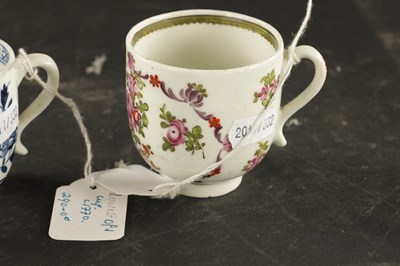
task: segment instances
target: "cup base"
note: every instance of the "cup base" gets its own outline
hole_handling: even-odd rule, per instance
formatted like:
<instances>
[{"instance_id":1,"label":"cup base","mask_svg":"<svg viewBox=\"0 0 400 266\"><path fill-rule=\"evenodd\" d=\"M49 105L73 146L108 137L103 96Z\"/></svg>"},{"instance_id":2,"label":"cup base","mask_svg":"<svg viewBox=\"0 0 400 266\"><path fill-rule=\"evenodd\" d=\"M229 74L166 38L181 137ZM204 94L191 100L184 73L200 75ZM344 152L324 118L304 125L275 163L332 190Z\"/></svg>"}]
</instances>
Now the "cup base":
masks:
<instances>
[{"instance_id":1,"label":"cup base","mask_svg":"<svg viewBox=\"0 0 400 266\"><path fill-rule=\"evenodd\" d=\"M195 183L187 185L181 190L180 195L197 198L206 198L217 197L222 196L231 192L237 188L240 184L242 180L242 175L233 179L217 182L209 182Z\"/></svg>"}]
</instances>

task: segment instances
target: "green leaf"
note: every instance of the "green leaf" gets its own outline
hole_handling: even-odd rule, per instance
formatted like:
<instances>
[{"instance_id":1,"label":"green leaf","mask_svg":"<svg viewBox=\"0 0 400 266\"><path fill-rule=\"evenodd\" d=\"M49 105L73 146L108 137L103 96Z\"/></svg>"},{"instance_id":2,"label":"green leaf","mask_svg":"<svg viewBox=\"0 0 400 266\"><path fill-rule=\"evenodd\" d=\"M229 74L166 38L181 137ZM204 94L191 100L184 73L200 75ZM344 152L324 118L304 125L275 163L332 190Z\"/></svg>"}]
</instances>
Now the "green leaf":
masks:
<instances>
[{"instance_id":1,"label":"green leaf","mask_svg":"<svg viewBox=\"0 0 400 266\"><path fill-rule=\"evenodd\" d=\"M190 139L195 139L195 138L192 132L188 131L186 134L186 138L187 137Z\"/></svg>"},{"instance_id":2,"label":"green leaf","mask_svg":"<svg viewBox=\"0 0 400 266\"><path fill-rule=\"evenodd\" d=\"M162 144L162 148L165 152L166 151L169 149L170 145L169 143L165 142Z\"/></svg>"},{"instance_id":3,"label":"green leaf","mask_svg":"<svg viewBox=\"0 0 400 266\"><path fill-rule=\"evenodd\" d=\"M264 143L260 142L259 146L262 151L266 151L268 148L268 141L267 141Z\"/></svg>"},{"instance_id":4,"label":"green leaf","mask_svg":"<svg viewBox=\"0 0 400 266\"><path fill-rule=\"evenodd\" d=\"M162 122L160 124L162 128L166 128L170 127L169 124L164 121L160 121Z\"/></svg>"},{"instance_id":5,"label":"green leaf","mask_svg":"<svg viewBox=\"0 0 400 266\"><path fill-rule=\"evenodd\" d=\"M194 142L193 140L194 147L197 151L198 150L202 149L202 147L200 143L196 140Z\"/></svg>"},{"instance_id":6,"label":"green leaf","mask_svg":"<svg viewBox=\"0 0 400 266\"><path fill-rule=\"evenodd\" d=\"M166 137L163 137L164 144L163 142L162 147L162 149L165 151L170 150L171 152L175 151L175 147L170 143Z\"/></svg>"},{"instance_id":7,"label":"green leaf","mask_svg":"<svg viewBox=\"0 0 400 266\"><path fill-rule=\"evenodd\" d=\"M269 100L265 99L263 99L262 104L264 107L267 107L269 103Z\"/></svg>"},{"instance_id":8,"label":"green leaf","mask_svg":"<svg viewBox=\"0 0 400 266\"><path fill-rule=\"evenodd\" d=\"M148 105L149 104L145 103L142 105L142 109L145 111L148 111L149 109Z\"/></svg>"},{"instance_id":9,"label":"green leaf","mask_svg":"<svg viewBox=\"0 0 400 266\"><path fill-rule=\"evenodd\" d=\"M142 122L143 126L147 128L149 122L146 114L144 112L142 115Z\"/></svg>"},{"instance_id":10,"label":"green leaf","mask_svg":"<svg viewBox=\"0 0 400 266\"><path fill-rule=\"evenodd\" d=\"M271 72L262 78L260 82L263 82L265 86L269 85L275 78L275 74L273 69Z\"/></svg>"},{"instance_id":11,"label":"green leaf","mask_svg":"<svg viewBox=\"0 0 400 266\"><path fill-rule=\"evenodd\" d=\"M166 114L166 121L169 122L174 121L172 120L172 116L171 112L167 111Z\"/></svg>"},{"instance_id":12,"label":"green leaf","mask_svg":"<svg viewBox=\"0 0 400 266\"><path fill-rule=\"evenodd\" d=\"M138 133L144 137L145 137L145 135L143 131L143 126L142 125L140 126L139 127Z\"/></svg>"},{"instance_id":13,"label":"green leaf","mask_svg":"<svg viewBox=\"0 0 400 266\"><path fill-rule=\"evenodd\" d=\"M192 151L193 149L193 145L191 141L187 140L186 139L185 143L187 147L186 150L188 151Z\"/></svg>"},{"instance_id":14,"label":"green leaf","mask_svg":"<svg viewBox=\"0 0 400 266\"><path fill-rule=\"evenodd\" d=\"M166 104L164 104L160 109L160 110L164 115L165 112Z\"/></svg>"},{"instance_id":15,"label":"green leaf","mask_svg":"<svg viewBox=\"0 0 400 266\"><path fill-rule=\"evenodd\" d=\"M137 145L140 145L141 143L139 137L133 133L132 132L132 137L134 141Z\"/></svg>"},{"instance_id":16,"label":"green leaf","mask_svg":"<svg viewBox=\"0 0 400 266\"><path fill-rule=\"evenodd\" d=\"M193 127L192 132L195 138L195 139L199 139L200 134L201 136L202 131L201 127L197 125L198 126Z\"/></svg>"}]
</instances>

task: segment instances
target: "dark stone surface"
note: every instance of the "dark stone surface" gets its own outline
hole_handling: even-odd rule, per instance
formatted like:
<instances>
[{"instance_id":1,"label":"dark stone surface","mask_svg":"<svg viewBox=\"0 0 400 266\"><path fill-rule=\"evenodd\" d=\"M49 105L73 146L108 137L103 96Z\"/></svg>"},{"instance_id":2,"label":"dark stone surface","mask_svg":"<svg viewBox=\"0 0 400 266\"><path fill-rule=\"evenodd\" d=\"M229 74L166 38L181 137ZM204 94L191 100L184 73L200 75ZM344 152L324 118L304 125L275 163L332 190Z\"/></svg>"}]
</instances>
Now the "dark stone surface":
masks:
<instances>
[{"instance_id":1,"label":"dark stone surface","mask_svg":"<svg viewBox=\"0 0 400 266\"><path fill-rule=\"evenodd\" d=\"M81 177L85 154L83 142L71 113L58 99L24 132L23 141L31 152L26 157L17 156L10 174L0 188L0 265L55 265L89 265L94 264L129 265L400 265L400 97L399 82L400 44L398 0L315 1L314 15L309 28L301 43L314 45L324 56L328 66L328 78L322 91L309 105L294 115L302 124L284 128L289 145L284 148L273 147L261 165L245 177L244 182L236 191L224 197L212 199L195 199L180 197L174 200L154 200L143 197L129 196L125 238L113 242L74 242L54 241L47 235L55 189ZM93 143L95 170L110 168L121 158L128 163L143 163L130 138L125 111L124 86L124 36L134 24L150 16L173 10L196 8L209 8L236 11L265 20L278 28L287 44L303 16L306 1L208 1L39 1L1 0L0 37L15 48L26 47L29 52L41 52L51 55L58 64L61 74L61 91L78 101ZM308 83L313 71L310 64L302 63L294 72L284 89L285 100L292 98ZM106 53L108 58L101 76L86 75L84 71L96 55ZM20 89L21 105L26 105L39 91L36 85L24 81Z\"/></svg>"}]
</instances>

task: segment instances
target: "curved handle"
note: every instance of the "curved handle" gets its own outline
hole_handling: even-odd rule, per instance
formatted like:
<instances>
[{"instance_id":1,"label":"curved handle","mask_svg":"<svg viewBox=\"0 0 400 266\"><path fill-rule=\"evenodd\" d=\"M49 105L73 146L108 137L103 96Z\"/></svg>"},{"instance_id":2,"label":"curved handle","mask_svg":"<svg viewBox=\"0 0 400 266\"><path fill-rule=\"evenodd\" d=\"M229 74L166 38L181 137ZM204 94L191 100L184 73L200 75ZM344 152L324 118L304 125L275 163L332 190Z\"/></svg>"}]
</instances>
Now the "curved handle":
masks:
<instances>
[{"instance_id":1,"label":"curved handle","mask_svg":"<svg viewBox=\"0 0 400 266\"><path fill-rule=\"evenodd\" d=\"M283 134L283 127L287 120L296 112L309 102L321 89L326 77L327 72L325 62L323 58L319 52L314 48L310 46L299 46L295 48L295 53L299 59L303 59L303 58L311 60L314 64L315 68L315 73L313 79L307 88L294 99L284 106L280 108L279 114L276 127L276 132L274 136L273 143L280 147L286 146L287 142Z\"/></svg>"},{"instance_id":2,"label":"curved handle","mask_svg":"<svg viewBox=\"0 0 400 266\"><path fill-rule=\"evenodd\" d=\"M33 121L50 103L53 99L54 95L44 89L35 99L25 110L19 117L18 134L15 152L21 155L26 155L28 151L25 146L21 143L21 136L23 131L29 123ZM53 59L46 55L42 54L31 54L27 56L31 62L33 68L38 67L44 69L47 74L47 84L54 89L58 90L59 84L59 71L57 66ZM23 72L18 74L20 74L23 76L27 73L24 69Z\"/></svg>"}]
</instances>

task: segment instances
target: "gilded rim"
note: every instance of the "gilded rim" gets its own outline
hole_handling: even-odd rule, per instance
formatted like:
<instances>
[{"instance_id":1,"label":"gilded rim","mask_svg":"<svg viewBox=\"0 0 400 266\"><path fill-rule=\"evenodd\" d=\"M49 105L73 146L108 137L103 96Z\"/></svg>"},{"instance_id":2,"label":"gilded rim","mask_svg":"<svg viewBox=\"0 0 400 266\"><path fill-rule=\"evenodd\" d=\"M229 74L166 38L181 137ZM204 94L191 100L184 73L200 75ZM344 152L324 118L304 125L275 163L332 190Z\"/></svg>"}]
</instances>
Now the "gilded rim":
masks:
<instances>
[{"instance_id":1,"label":"gilded rim","mask_svg":"<svg viewBox=\"0 0 400 266\"><path fill-rule=\"evenodd\" d=\"M132 52L136 59L139 59L147 64L157 66L164 69L172 71L184 72L191 71L189 72L220 73L234 73L251 70L260 67L283 56L284 46L282 38L279 32L271 25L259 19L238 13L226 11L202 9L195 9L191 10L185 10L166 13L148 18L140 22L130 29L126 37L126 50ZM247 29L259 34L272 44L276 52L273 56L266 58L260 62L234 68L222 69L202 69L184 68L166 64L142 57L135 49L135 45L139 39L155 31L176 25L181 25L187 23L215 23L225 25L229 25Z\"/></svg>"},{"instance_id":2,"label":"gilded rim","mask_svg":"<svg viewBox=\"0 0 400 266\"><path fill-rule=\"evenodd\" d=\"M131 43L133 47L141 38L159 30L175 26L188 24L207 24L224 25L236 27L244 29L249 30L260 35L264 38L270 43L271 43L276 51L278 50L278 43L276 39L271 32L257 24L244 20L236 18L214 15L193 15L191 16L185 16L172 18L153 23L143 28L136 33L133 37Z\"/></svg>"}]
</instances>

